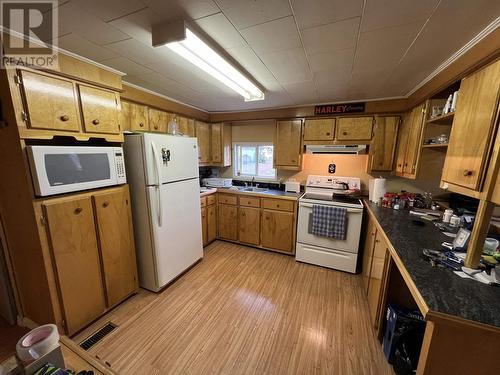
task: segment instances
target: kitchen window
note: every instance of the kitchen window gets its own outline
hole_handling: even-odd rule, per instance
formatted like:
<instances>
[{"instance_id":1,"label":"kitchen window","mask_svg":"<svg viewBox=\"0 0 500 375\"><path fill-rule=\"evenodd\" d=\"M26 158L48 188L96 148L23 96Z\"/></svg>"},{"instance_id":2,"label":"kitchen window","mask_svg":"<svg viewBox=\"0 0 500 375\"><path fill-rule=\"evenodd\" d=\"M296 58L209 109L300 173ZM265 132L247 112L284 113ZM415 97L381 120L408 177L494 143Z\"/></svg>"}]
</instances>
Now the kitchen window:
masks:
<instances>
[{"instance_id":1,"label":"kitchen window","mask_svg":"<svg viewBox=\"0 0 500 375\"><path fill-rule=\"evenodd\" d=\"M274 148L272 144L268 143L241 143L233 143L234 154L234 178L251 178L276 180L276 169L273 168L273 160Z\"/></svg>"}]
</instances>

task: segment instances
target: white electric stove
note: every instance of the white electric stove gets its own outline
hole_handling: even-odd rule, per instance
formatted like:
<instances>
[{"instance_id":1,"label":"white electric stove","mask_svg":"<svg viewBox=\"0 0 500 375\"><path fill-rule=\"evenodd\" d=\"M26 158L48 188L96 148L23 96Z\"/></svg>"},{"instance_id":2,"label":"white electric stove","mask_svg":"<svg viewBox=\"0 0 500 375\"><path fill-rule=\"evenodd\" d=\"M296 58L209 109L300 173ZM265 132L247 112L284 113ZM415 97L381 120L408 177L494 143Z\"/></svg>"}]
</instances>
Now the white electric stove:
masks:
<instances>
[{"instance_id":1,"label":"white electric stove","mask_svg":"<svg viewBox=\"0 0 500 375\"><path fill-rule=\"evenodd\" d=\"M360 199L352 198L352 194L360 190L361 183L359 178L351 177L339 177L311 175L307 178L305 193L299 200L296 252L296 260L303 262L348 272L355 273L356 269L363 212L363 205ZM325 205L346 208L347 222L346 239L342 240L314 235L311 233L312 225L312 205Z\"/></svg>"}]
</instances>

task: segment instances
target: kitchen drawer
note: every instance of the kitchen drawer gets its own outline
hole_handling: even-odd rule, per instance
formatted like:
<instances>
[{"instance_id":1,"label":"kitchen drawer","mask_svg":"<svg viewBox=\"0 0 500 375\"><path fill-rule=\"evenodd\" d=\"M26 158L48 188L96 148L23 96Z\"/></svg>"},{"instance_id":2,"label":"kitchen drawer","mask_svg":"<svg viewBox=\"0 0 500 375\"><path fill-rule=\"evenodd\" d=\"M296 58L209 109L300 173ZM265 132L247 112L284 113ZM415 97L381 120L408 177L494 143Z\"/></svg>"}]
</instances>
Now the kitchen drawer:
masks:
<instances>
[{"instance_id":1,"label":"kitchen drawer","mask_svg":"<svg viewBox=\"0 0 500 375\"><path fill-rule=\"evenodd\" d=\"M239 202L240 206L244 206L260 208L260 198L244 196L240 196L239 198Z\"/></svg>"},{"instance_id":2,"label":"kitchen drawer","mask_svg":"<svg viewBox=\"0 0 500 375\"><path fill-rule=\"evenodd\" d=\"M206 197L201 197L200 200L200 206L202 207L206 207L207 203L207 201Z\"/></svg>"},{"instance_id":3,"label":"kitchen drawer","mask_svg":"<svg viewBox=\"0 0 500 375\"><path fill-rule=\"evenodd\" d=\"M218 199L218 200L220 204L237 205L237 197L236 195L224 194L219 194Z\"/></svg>"},{"instance_id":4,"label":"kitchen drawer","mask_svg":"<svg viewBox=\"0 0 500 375\"><path fill-rule=\"evenodd\" d=\"M266 209L278 210L283 211L288 211L292 212L294 208L294 202L289 200L271 199L263 199L262 202L262 207Z\"/></svg>"},{"instance_id":5,"label":"kitchen drawer","mask_svg":"<svg viewBox=\"0 0 500 375\"><path fill-rule=\"evenodd\" d=\"M214 194L206 196L206 203L207 205L211 205L215 204L216 200L215 195Z\"/></svg>"}]
</instances>

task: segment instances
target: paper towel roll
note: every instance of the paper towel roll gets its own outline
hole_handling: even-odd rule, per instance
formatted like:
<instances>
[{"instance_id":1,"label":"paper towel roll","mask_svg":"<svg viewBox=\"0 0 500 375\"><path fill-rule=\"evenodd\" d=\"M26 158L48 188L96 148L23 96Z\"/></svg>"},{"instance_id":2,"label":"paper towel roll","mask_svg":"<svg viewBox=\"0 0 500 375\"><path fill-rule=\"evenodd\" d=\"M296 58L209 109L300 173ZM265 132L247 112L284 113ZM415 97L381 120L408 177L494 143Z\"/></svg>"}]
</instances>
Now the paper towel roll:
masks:
<instances>
[{"instance_id":1,"label":"paper towel roll","mask_svg":"<svg viewBox=\"0 0 500 375\"><path fill-rule=\"evenodd\" d=\"M375 178L373 182L373 191L371 195L372 195L372 202L377 203L378 203L380 198L383 197L386 192L386 179L382 178Z\"/></svg>"},{"instance_id":2,"label":"paper towel roll","mask_svg":"<svg viewBox=\"0 0 500 375\"><path fill-rule=\"evenodd\" d=\"M28 364L32 362L53 350L59 345L59 334L56 325L52 324L48 324L35 328L22 337L17 343L16 348L17 356L24 364Z\"/></svg>"},{"instance_id":3,"label":"paper towel roll","mask_svg":"<svg viewBox=\"0 0 500 375\"><path fill-rule=\"evenodd\" d=\"M369 201L373 202L373 191L374 183L374 179L369 179Z\"/></svg>"}]
</instances>

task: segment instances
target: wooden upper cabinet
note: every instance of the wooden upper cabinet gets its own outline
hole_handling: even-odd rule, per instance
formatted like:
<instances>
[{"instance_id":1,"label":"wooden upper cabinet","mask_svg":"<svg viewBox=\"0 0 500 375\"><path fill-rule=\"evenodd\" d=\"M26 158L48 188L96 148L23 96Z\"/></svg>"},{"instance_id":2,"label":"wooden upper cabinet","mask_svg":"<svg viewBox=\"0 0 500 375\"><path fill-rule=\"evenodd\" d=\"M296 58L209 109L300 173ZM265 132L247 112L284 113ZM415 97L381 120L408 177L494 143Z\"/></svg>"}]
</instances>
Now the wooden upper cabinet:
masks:
<instances>
[{"instance_id":1,"label":"wooden upper cabinet","mask_svg":"<svg viewBox=\"0 0 500 375\"><path fill-rule=\"evenodd\" d=\"M425 103L423 103L412 110L411 123L408 135L408 139L405 160L403 166L403 173L412 175L416 174L417 165L419 154L421 148L422 142L422 131L424 123L425 115Z\"/></svg>"},{"instance_id":2,"label":"wooden upper cabinet","mask_svg":"<svg viewBox=\"0 0 500 375\"><path fill-rule=\"evenodd\" d=\"M222 123L215 123L211 125L211 163L217 164L222 162L222 152L223 154L222 145Z\"/></svg>"},{"instance_id":3,"label":"wooden upper cabinet","mask_svg":"<svg viewBox=\"0 0 500 375\"><path fill-rule=\"evenodd\" d=\"M74 84L71 80L23 70L18 70L18 74L22 83L20 87L22 91L25 103L25 111L29 128L78 132L80 129L80 122L77 96Z\"/></svg>"},{"instance_id":4,"label":"wooden upper cabinet","mask_svg":"<svg viewBox=\"0 0 500 375\"><path fill-rule=\"evenodd\" d=\"M139 104L133 103L129 103L130 128L131 131L149 131L149 110L147 106ZM123 101L122 104L123 106Z\"/></svg>"},{"instance_id":5,"label":"wooden upper cabinet","mask_svg":"<svg viewBox=\"0 0 500 375\"><path fill-rule=\"evenodd\" d=\"M422 103L414 108L409 112L404 115L400 128L397 143L396 165L395 169L398 176L415 179L416 177L422 143L422 133L424 124L426 103Z\"/></svg>"},{"instance_id":6,"label":"wooden upper cabinet","mask_svg":"<svg viewBox=\"0 0 500 375\"><path fill-rule=\"evenodd\" d=\"M278 169L283 169L300 170L302 161L302 145L301 141L302 127L302 120L287 120L285 121L277 121L276 126L276 131L274 149L274 167Z\"/></svg>"},{"instance_id":7,"label":"wooden upper cabinet","mask_svg":"<svg viewBox=\"0 0 500 375\"><path fill-rule=\"evenodd\" d=\"M239 227L239 242L255 245L260 245L260 214L261 210L259 208L247 207L243 207L239 206L239 215L238 219Z\"/></svg>"},{"instance_id":8,"label":"wooden upper cabinet","mask_svg":"<svg viewBox=\"0 0 500 375\"><path fill-rule=\"evenodd\" d=\"M263 209L262 212L261 237L261 245L264 247L270 248L289 253L293 253L293 249L294 221L294 213L290 212L286 212Z\"/></svg>"},{"instance_id":9,"label":"wooden upper cabinet","mask_svg":"<svg viewBox=\"0 0 500 375\"><path fill-rule=\"evenodd\" d=\"M71 334L79 330L99 316L105 311L105 299L102 281L92 202L90 197L67 199L68 198L54 199L43 203L46 218L50 243L61 304L66 325L67 334Z\"/></svg>"},{"instance_id":10,"label":"wooden upper cabinet","mask_svg":"<svg viewBox=\"0 0 500 375\"><path fill-rule=\"evenodd\" d=\"M166 133L167 131L167 127L169 120L169 116L170 114L164 111L158 110L153 108L149 108L148 110L149 126L149 130L153 132L157 132Z\"/></svg>"},{"instance_id":11,"label":"wooden upper cabinet","mask_svg":"<svg viewBox=\"0 0 500 375\"><path fill-rule=\"evenodd\" d=\"M97 222L99 245L106 290L107 303L108 307L114 306L138 290L138 284L136 258L128 186L124 186L115 190L92 195Z\"/></svg>"},{"instance_id":12,"label":"wooden upper cabinet","mask_svg":"<svg viewBox=\"0 0 500 375\"><path fill-rule=\"evenodd\" d=\"M396 145L396 142L400 120L399 116L387 116L382 117L376 117L374 129L374 134L370 146L369 171L391 171L392 169Z\"/></svg>"},{"instance_id":13,"label":"wooden upper cabinet","mask_svg":"<svg viewBox=\"0 0 500 375\"><path fill-rule=\"evenodd\" d=\"M195 136L195 123L194 119L189 119L185 117L179 116L177 118L179 132L186 136L193 137Z\"/></svg>"},{"instance_id":14,"label":"wooden upper cabinet","mask_svg":"<svg viewBox=\"0 0 500 375\"><path fill-rule=\"evenodd\" d=\"M304 141L333 141L335 133L335 119L306 119L304 126Z\"/></svg>"},{"instance_id":15,"label":"wooden upper cabinet","mask_svg":"<svg viewBox=\"0 0 500 375\"><path fill-rule=\"evenodd\" d=\"M211 146L210 144L211 163L209 164L216 166L231 166L232 148L232 130L230 124L219 123L215 123L210 125L210 132Z\"/></svg>"},{"instance_id":16,"label":"wooden upper cabinet","mask_svg":"<svg viewBox=\"0 0 500 375\"><path fill-rule=\"evenodd\" d=\"M204 122L196 121L195 124L196 137L198 141L199 164L207 165L210 161L210 125Z\"/></svg>"},{"instance_id":17,"label":"wooden upper cabinet","mask_svg":"<svg viewBox=\"0 0 500 375\"><path fill-rule=\"evenodd\" d=\"M498 108L498 99L500 76L500 61L497 61L462 80L451 131L442 177L442 181L477 191L482 191L482 182L486 168L486 163L489 157L492 143L492 136L497 126L496 119Z\"/></svg>"},{"instance_id":18,"label":"wooden upper cabinet","mask_svg":"<svg viewBox=\"0 0 500 375\"><path fill-rule=\"evenodd\" d=\"M121 104L120 117L120 124L122 131L130 131L131 129L130 107L131 102L121 101L120 106Z\"/></svg>"},{"instance_id":19,"label":"wooden upper cabinet","mask_svg":"<svg viewBox=\"0 0 500 375\"><path fill-rule=\"evenodd\" d=\"M395 168L396 172L402 174L405 161L407 148L408 146L409 134L411 126L412 120L412 112L404 114L402 121L399 132L397 143L396 166Z\"/></svg>"},{"instance_id":20,"label":"wooden upper cabinet","mask_svg":"<svg viewBox=\"0 0 500 375\"><path fill-rule=\"evenodd\" d=\"M371 140L372 136L373 117L342 117L337 120L337 140L342 141L350 141L367 140Z\"/></svg>"},{"instance_id":21,"label":"wooden upper cabinet","mask_svg":"<svg viewBox=\"0 0 500 375\"><path fill-rule=\"evenodd\" d=\"M84 125L86 132L116 134L120 133L119 104L119 97L118 93L112 91L84 85L79 85L79 89L82 111Z\"/></svg>"}]
</instances>

